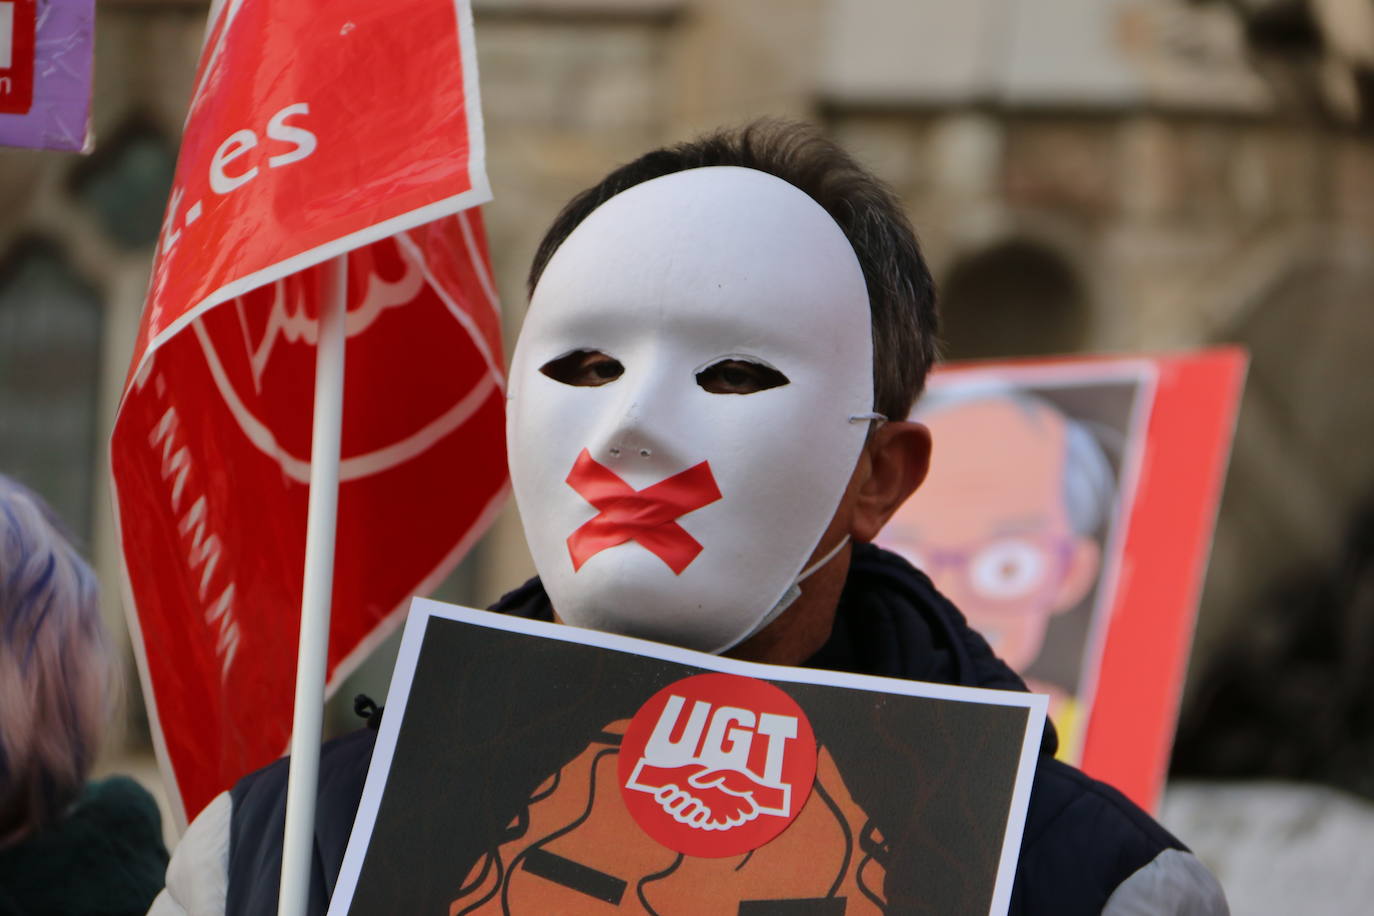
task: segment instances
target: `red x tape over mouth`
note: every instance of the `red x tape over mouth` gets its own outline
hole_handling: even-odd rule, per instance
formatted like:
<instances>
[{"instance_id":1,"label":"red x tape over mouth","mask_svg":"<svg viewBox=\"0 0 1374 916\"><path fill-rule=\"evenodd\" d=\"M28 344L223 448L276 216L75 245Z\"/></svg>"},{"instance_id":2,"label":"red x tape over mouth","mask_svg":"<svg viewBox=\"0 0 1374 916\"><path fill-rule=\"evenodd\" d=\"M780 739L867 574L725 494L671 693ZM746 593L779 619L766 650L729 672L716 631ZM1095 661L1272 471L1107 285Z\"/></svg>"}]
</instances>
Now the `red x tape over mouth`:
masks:
<instances>
[{"instance_id":1,"label":"red x tape over mouth","mask_svg":"<svg viewBox=\"0 0 1374 916\"><path fill-rule=\"evenodd\" d=\"M706 461L641 490L636 490L609 469L592 458L588 450L583 448L565 481L599 512L566 538L575 573L596 553L633 540L665 562L679 576L702 550L703 546L676 522L678 518L723 498Z\"/></svg>"}]
</instances>

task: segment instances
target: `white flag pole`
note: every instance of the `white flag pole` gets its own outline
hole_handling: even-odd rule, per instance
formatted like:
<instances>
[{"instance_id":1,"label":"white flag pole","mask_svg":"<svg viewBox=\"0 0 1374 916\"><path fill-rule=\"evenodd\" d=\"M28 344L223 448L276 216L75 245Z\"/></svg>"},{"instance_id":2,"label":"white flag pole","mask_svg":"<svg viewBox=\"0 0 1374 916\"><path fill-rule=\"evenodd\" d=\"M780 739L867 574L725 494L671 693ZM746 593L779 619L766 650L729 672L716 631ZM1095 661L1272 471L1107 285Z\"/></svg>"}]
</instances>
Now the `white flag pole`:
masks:
<instances>
[{"instance_id":1,"label":"white flag pole","mask_svg":"<svg viewBox=\"0 0 1374 916\"><path fill-rule=\"evenodd\" d=\"M278 916L304 916L307 907L312 856L333 577L338 492L344 370L347 281L347 254L322 265L321 310L317 355L304 580Z\"/></svg>"}]
</instances>

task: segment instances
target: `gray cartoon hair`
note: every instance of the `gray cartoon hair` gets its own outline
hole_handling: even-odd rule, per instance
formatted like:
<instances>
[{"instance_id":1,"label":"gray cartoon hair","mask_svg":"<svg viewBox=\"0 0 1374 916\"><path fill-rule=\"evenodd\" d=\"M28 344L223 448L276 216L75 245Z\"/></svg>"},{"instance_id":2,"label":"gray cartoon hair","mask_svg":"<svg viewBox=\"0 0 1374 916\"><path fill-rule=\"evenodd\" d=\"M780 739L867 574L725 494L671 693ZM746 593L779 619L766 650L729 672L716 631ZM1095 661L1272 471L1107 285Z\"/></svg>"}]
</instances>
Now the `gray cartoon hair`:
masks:
<instances>
[{"instance_id":1,"label":"gray cartoon hair","mask_svg":"<svg viewBox=\"0 0 1374 916\"><path fill-rule=\"evenodd\" d=\"M912 420L924 420L956 407L988 402L1007 402L1018 408L1034 428L1041 424L1044 410L1064 419L1066 432L1066 453L1061 483L1063 504L1073 530L1081 536L1095 536L1109 520L1116 496L1116 481L1111 462L1098 434L1088 423L1068 415L1050 400L1001 381L987 381L965 386L931 389L918 402L911 415ZM1112 431L1103 429L1103 435Z\"/></svg>"}]
</instances>

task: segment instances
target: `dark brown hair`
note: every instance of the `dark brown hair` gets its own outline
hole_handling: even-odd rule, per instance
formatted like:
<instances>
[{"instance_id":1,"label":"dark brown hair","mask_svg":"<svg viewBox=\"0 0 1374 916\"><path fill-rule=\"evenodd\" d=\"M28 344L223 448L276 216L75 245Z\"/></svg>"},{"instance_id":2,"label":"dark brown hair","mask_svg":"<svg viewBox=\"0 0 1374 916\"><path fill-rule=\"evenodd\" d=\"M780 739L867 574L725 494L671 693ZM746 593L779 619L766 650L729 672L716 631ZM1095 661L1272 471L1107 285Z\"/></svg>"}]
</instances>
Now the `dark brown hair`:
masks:
<instances>
[{"instance_id":1,"label":"dark brown hair","mask_svg":"<svg viewBox=\"0 0 1374 916\"><path fill-rule=\"evenodd\" d=\"M937 316L934 285L913 230L895 194L842 149L808 124L763 119L736 130L724 130L678 145L654 150L611 172L601 182L575 196L552 222L535 255L527 282L531 295L551 256L587 215L613 196L643 182L675 172L710 166L736 166L760 170L789 182L820 204L841 228L856 254L866 280L872 319L875 410L892 419L904 419L921 391L936 354Z\"/></svg>"}]
</instances>

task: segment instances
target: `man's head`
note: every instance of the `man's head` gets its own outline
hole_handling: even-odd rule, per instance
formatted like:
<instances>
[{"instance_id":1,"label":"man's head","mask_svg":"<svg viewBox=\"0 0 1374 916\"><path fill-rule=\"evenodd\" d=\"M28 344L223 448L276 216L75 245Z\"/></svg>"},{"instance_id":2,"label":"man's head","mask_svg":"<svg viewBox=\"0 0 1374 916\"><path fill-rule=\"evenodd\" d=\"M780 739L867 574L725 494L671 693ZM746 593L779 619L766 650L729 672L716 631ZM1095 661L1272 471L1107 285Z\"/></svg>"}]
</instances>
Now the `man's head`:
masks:
<instances>
[{"instance_id":1,"label":"man's head","mask_svg":"<svg viewBox=\"0 0 1374 916\"><path fill-rule=\"evenodd\" d=\"M805 128L768 125L650 154L573 200L545 239L531 274L531 305L512 365L509 416L512 478L535 562L562 620L717 652L757 635L780 612L816 604L827 633L845 563L829 563L848 538L868 539L920 478L925 432L898 421L872 432L874 413L905 414L923 381L932 351L930 281L905 220L886 191L841 152ZM823 568L799 602L799 583L818 560Z\"/></svg>"},{"instance_id":2,"label":"man's head","mask_svg":"<svg viewBox=\"0 0 1374 916\"><path fill-rule=\"evenodd\" d=\"M849 154L808 125L763 119L736 131L722 131L646 154L608 174L601 182L575 196L554 220L537 249L528 277L527 290L532 297L548 261L573 231L599 206L623 191L654 178L691 169L715 166L733 166L765 172L788 182L816 201L839 227L852 248L864 276L871 313L874 385L873 410L893 420L904 419L921 391L936 356L938 321L934 283L902 206L891 190L856 162Z\"/></svg>"},{"instance_id":3,"label":"man's head","mask_svg":"<svg viewBox=\"0 0 1374 916\"><path fill-rule=\"evenodd\" d=\"M1074 608L1090 592L1099 571L1101 552L1095 536L1110 510L1114 489L1112 470L1101 447L1085 428L1044 399L1009 388L933 393L915 412L939 444L926 487L896 515L879 540L923 568L1010 665L1023 672L1039 655L1051 617Z\"/></svg>"}]
</instances>

